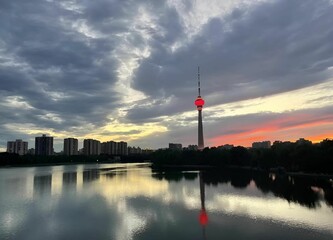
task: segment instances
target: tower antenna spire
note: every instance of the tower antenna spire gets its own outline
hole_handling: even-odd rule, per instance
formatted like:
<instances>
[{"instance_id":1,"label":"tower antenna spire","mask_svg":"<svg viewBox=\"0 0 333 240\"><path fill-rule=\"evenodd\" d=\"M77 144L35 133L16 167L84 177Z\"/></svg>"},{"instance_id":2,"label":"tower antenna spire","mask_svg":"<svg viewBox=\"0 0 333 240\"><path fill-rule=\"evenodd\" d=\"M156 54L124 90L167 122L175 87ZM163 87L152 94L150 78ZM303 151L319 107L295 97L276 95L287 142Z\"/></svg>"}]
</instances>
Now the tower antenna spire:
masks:
<instances>
[{"instance_id":1,"label":"tower antenna spire","mask_svg":"<svg viewBox=\"0 0 333 240\"><path fill-rule=\"evenodd\" d=\"M200 89L200 66L198 66L198 96L201 96Z\"/></svg>"}]
</instances>

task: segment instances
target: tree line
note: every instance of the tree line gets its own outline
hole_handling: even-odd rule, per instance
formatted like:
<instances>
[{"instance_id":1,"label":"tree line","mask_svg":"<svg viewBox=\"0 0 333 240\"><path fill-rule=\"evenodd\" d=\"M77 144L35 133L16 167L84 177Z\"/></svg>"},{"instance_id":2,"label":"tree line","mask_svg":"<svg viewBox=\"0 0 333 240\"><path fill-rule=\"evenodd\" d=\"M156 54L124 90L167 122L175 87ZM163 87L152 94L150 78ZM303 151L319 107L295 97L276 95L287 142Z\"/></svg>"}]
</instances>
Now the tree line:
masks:
<instances>
[{"instance_id":1,"label":"tree line","mask_svg":"<svg viewBox=\"0 0 333 240\"><path fill-rule=\"evenodd\" d=\"M123 156L117 156L105 154L97 155L73 155L69 156L65 155L55 155L45 156L31 155L29 154L20 156L20 155L13 153L9 153L5 152L0 154L0 166L22 166L45 165L59 165L68 164L101 163L123 163L138 162L142 162L146 161L149 157L145 154L138 154Z\"/></svg>"},{"instance_id":2,"label":"tree line","mask_svg":"<svg viewBox=\"0 0 333 240\"><path fill-rule=\"evenodd\" d=\"M89 163L131 162L143 162L152 161L153 167L174 166L207 166L218 167L231 166L253 168L264 170L283 169L286 171L294 172L333 173L333 140L326 139L316 145L309 142L300 143L284 142L275 142L272 147L267 149L261 148L262 149L247 148L239 146L228 149L217 147L206 148L201 151L191 150L184 150L180 151L168 149L161 149L149 154L142 154L123 156L102 155L90 156L81 155L71 156L57 155L59 156L44 156L26 155L20 156L16 154L6 153L0 153L0 166L8 166L37 165L41 164L50 165L54 164Z\"/></svg>"},{"instance_id":3,"label":"tree line","mask_svg":"<svg viewBox=\"0 0 333 240\"><path fill-rule=\"evenodd\" d=\"M240 146L227 149L220 147L205 148L201 151L188 150L178 151L169 149L159 150L155 151L151 157L154 166L159 167L169 165L177 166L184 165L196 165L201 166L205 165L218 167L229 166L233 166L255 168L264 170L283 169L286 171L296 172L301 171L306 172L329 173L333 173L333 140L326 139L317 144L313 144L310 142L301 143L283 142L275 142L271 148L263 149L265 148L258 149L250 148L250 149Z\"/></svg>"}]
</instances>

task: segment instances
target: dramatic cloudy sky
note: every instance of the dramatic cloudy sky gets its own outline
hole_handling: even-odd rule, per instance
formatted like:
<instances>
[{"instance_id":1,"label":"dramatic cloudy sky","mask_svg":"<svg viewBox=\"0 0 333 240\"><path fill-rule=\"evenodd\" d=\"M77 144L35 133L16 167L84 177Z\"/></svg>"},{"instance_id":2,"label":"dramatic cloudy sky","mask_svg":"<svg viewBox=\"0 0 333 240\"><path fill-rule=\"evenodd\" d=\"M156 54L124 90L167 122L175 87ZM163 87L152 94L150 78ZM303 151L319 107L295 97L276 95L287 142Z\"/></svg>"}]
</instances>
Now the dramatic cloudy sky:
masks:
<instances>
[{"instance_id":1,"label":"dramatic cloudy sky","mask_svg":"<svg viewBox=\"0 0 333 240\"><path fill-rule=\"evenodd\" d=\"M0 150L5 150L7 141L20 138L29 142L29 147L34 147L34 138L44 133L55 137L55 150L61 151L64 137L77 137L81 142L85 138L94 138L100 140L128 141L129 145L153 148L166 147L169 142L179 142L185 145L197 143L197 112L193 103L197 95L197 65L201 67L202 95L207 102L203 111L205 144L209 146L228 144L249 146L253 141L270 140L295 140L302 137L315 141L333 136L333 0L124 0L0 0Z\"/></svg>"}]
</instances>

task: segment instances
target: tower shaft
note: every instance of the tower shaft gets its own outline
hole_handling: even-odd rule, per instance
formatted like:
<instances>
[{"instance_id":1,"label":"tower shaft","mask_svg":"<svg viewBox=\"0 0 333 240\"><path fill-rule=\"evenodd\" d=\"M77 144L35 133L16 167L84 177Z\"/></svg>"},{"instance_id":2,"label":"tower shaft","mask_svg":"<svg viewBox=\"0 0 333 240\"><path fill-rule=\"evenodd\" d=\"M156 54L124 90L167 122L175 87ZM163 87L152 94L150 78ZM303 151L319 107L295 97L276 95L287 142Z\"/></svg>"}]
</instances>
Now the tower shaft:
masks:
<instances>
[{"instance_id":1,"label":"tower shaft","mask_svg":"<svg viewBox=\"0 0 333 240\"><path fill-rule=\"evenodd\" d=\"M201 150L204 148L204 144L203 131L202 114L202 110L200 110L202 109L198 110L198 149Z\"/></svg>"}]
</instances>

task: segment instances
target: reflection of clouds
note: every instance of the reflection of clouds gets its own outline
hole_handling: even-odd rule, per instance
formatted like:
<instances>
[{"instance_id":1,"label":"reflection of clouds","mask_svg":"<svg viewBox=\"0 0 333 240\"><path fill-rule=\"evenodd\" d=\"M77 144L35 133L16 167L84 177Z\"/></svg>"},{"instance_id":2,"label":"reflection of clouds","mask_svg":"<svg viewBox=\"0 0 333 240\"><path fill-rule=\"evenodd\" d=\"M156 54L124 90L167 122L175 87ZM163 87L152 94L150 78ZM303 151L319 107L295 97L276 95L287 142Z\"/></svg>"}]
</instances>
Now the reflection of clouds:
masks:
<instances>
[{"instance_id":1,"label":"reflection of clouds","mask_svg":"<svg viewBox=\"0 0 333 240\"><path fill-rule=\"evenodd\" d=\"M2 233L6 235L4 236L8 236L8 240L12 232L16 230L22 222L22 220L24 216L23 212L19 211L15 211L5 210L0 216L0 232L4 232ZM1 234L0 234L1 237L3 235Z\"/></svg>"},{"instance_id":2,"label":"reflection of clouds","mask_svg":"<svg viewBox=\"0 0 333 240\"><path fill-rule=\"evenodd\" d=\"M53 168L50 175L46 175L51 171L45 169L39 169L35 175L21 175L23 179L29 180L29 184L19 179L0 176L0 210L0 238L8 233L15 233L14 238L31 239L112 239L118 240L135 239L139 236L152 236L151 233L169 232L178 233L178 226L197 224L197 215L201 209L199 179L189 181L183 178L177 182L154 178L150 168L130 168L124 169L124 165L119 165L122 169L115 169L111 167L101 168L97 175L95 171L86 175L90 181L83 184L83 174L89 169L67 166L63 169ZM211 223L210 227L219 234L226 228L238 226L240 218L248 223L255 219L261 220L266 227L273 222L282 227L289 226L305 229L322 230L332 232L333 226L331 209L326 206L322 199L318 208L311 210L295 203L289 203L283 199L275 197L271 194L264 195L252 182L244 189L233 188L231 184L205 185L206 207ZM25 188L33 189L35 183L37 192L42 193L41 197L37 197L31 201L26 201L27 197L19 198L16 189L25 193L30 192ZM195 234L194 228L189 228L183 231L187 234ZM74 187L64 192L66 183ZM7 196L1 195L5 190L9 190ZM75 183L79 190L75 190ZM164 239L169 236L160 236ZM231 219L237 219L236 223ZM227 219L231 220L226 224Z\"/></svg>"},{"instance_id":3,"label":"reflection of clouds","mask_svg":"<svg viewBox=\"0 0 333 240\"><path fill-rule=\"evenodd\" d=\"M101 196L83 197L78 198L61 198L57 201L41 202L27 206L28 210L26 213L21 225L12 231L12 235L14 239L34 240L37 239L88 239L110 239L110 229L116 232L115 225L117 216L113 215L108 209L106 201Z\"/></svg>"},{"instance_id":4,"label":"reflection of clouds","mask_svg":"<svg viewBox=\"0 0 333 240\"><path fill-rule=\"evenodd\" d=\"M150 211L139 212L136 208L127 204L128 199L141 197L146 198L158 198L162 195L169 193L169 183L165 180L157 180L151 177L151 168L130 169L130 168L126 170L113 170L102 173L101 171L99 181L97 181L92 183L91 188L92 189L102 195L110 205L110 208L114 208L118 219L115 225L115 239L122 240L133 239L136 234L142 231L147 227L148 223L155 215Z\"/></svg>"},{"instance_id":5,"label":"reflection of clouds","mask_svg":"<svg viewBox=\"0 0 333 240\"><path fill-rule=\"evenodd\" d=\"M140 171L132 170L129 169L125 174L114 173L116 174L112 177L108 177L106 174L102 175L100 181L95 183L93 186L94 189L99 192L107 199L111 202L116 201L123 198L129 198L141 196L148 197L152 197L157 196L168 191L168 182L164 180L162 181L156 180L151 177L151 170L147 168L148 169L140 169Z\"/></svg>"},{"instance_id":6,"label":"reflection of clouds","mask_svg":"<svg viewBox=\"0 0 333 240\"><path fill-rule=\"evenodd\" d=\"M234 215L244 215L253 218L269 219L285 223L296 226L303 226L307 228L328 230L333 232L332 212L330 210L325 204L322 204L321 208L316 209L316 211L312 211L307 208L295 203L290 203L285 200L277 198L268 198L250 197L235 195L217 195L216 197L206 202L207 210L213 212L221 212Z\"/></svg>"},{"instance_id":7,"label":"reflection of clouds","mask_svg":"<svg viewBox=\"0 0 333 240\"><path fill-rule=\"evenodd\" d=\"M118 240L128 240L133 239L134 236L138 233L144 229L147 223L147 219L146 216L141 216L134 211L133 211L126 209L125 211L120 214L119 215L119 221L117 221L115 235L115 239Z\"/></svg>"},{"instance_id":8,"label":"reflection of clouds","mask_svg":"<svg viewBox=\"0 0 333 240\"><path fill-rule=\"evenodd\" d=\"M219 194L212 198L206 200L206 206L207 212L218 213L222 213L230 215L245 216L256 219L257 218L276 221L285 223L289 225L302 226L307 228L328 230L333 232L332 211L324 204L315 211L312 211L307 208L295 203L290 203L285 200L277 198L263 198L251 196L250 197L231 194ZM199 196L196 205L200 205ZM185 202L185 204L188 208L191 205Z\"/></svg>"},{"instance_id":9,"label":"reflection of clouds","mask_svg":"<svg viewBox=\"0 0 333 240\"><path fill-rule=\"evenodd\" d=\"M51 188L52 196L59 195L61 195L63 184L63 179L62 172L54 172L52 175L52 181Z\"/></svg>"},{"instance_id":10,"label":"reflection of clouds","mask_svg":"<svg viewBox=\"0 0 333 240\"><path fill-rule=\"evenodd\" d=\"M321 203L321 207L316 208L316 211L312 211L307 208L296 203L290 203L284 199L266 196L258 196L256 188L253 192L251 183L249 187L241 191L235 191L227 185L221 185L217 188L208 188L206 194L206 208L209 215L209 211L213 214L218 213L240 216L246 216L255 219L262 219L285 223L288 225L301 226L306 228L327 230L333 232L332 211L322 200ZM189 182L184 185L173 185L169 187L169 190L160 196L160 201L166 204L179 204L190 210L196 210L200 209L200 199L199 182L195 182L193 185ZM254 195L247 195L243 193L245 190L248 194L250 190Z\"/></svg>"}]
</instances>

